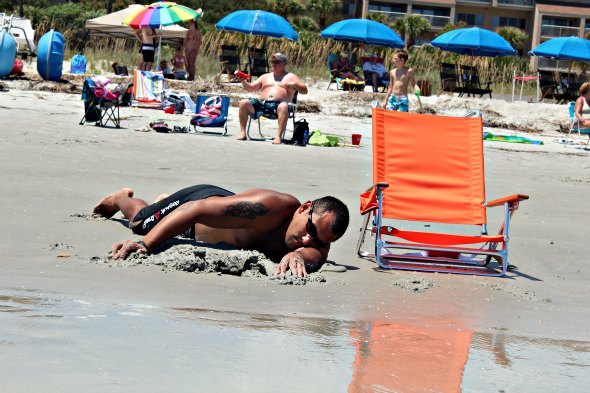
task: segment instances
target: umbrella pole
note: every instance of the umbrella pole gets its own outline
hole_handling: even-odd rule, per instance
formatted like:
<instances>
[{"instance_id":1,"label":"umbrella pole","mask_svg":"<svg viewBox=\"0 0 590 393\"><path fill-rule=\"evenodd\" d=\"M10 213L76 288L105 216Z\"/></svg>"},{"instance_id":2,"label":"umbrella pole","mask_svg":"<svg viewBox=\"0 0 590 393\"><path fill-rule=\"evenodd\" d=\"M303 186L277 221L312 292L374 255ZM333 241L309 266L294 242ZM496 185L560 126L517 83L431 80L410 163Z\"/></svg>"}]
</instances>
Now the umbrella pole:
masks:
<instances>
[{"instance_id":1,"label":"umbrella pole","mask_svg":"<svg viewBox=\"0 0 590 393\"><path fill-rule=\"evenodd\" d=\"M157 56L156 71L160 71L160 57L161 53L162 35L162 30L160 26L160 32L158 49Z\"/></svg>"}]
</instances>

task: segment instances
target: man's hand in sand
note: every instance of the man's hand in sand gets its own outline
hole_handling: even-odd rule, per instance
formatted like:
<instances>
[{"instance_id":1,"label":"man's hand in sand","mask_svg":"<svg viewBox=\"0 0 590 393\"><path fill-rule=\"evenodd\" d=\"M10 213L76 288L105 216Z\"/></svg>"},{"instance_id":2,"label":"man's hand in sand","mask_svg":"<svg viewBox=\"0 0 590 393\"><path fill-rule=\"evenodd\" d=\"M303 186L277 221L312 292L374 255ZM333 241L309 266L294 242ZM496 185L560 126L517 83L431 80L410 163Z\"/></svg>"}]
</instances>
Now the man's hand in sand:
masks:
<instances>
[{"instance_id":1,"label":"man's hand in sand","mask_svg":"<svg viewBox=\"0 0 590 393\"><path fill-rule=\"evenodd\" d=\"M147 254L148 252L146 247L131 240L126 241L121 243L116 243L112 246L111 253L111 259L125 259L132 253L136 253Z\"/></svg>"},{"instance_id":2,"label":"man's hand in sand","mask_svg":"<svg viewBox=\"0 0 590 393\"><path fill-rule=\"evenodd\" d=\"M283 257L278 266L274 274L277 275L284 274L290 269L293 275L297 277L306 277L307 275L304 258L299 252L295 251L287 254Z\"/></svg>"}]
</instances>

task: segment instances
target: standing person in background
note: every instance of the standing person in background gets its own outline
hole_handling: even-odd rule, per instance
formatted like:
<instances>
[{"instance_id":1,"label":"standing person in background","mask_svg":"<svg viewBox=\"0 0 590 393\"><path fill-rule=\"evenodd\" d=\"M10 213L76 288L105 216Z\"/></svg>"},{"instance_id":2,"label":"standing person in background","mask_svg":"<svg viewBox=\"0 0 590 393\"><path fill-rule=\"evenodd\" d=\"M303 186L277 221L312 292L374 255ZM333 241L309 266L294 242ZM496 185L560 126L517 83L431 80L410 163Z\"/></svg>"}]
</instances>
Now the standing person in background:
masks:
<instances>
[{"instance_id":1,"label":"standing person in background","mask_svg":"<svg viewBox=\"0 0 590 393\"><path fill-rule=\"evenodd\" d=\"M196 19L189 22L189 29L186 34L184 41L184 47L187 64L188 78L186 79L190 81L194 80L195 76L196 61L200 48L202 40L202 36L198 28L198 25Z\"/></svg>"},{"instance_id":2,"label":"standing person in background","mask_svg":"<svg viewBox=\"0 0 590 393\"><path fill-rule=\"evenodd\" d=\"M408 53L404 50L395 50L392 60L395 67L390 74L390 83L383 106L388 110L407 112L409 111L408 98L408 88L410 87L419 92L420 90L415 81L414 74L414 70L405 66L408 59Z\"/></svg>"},{"instance_id":3,"label":"standing person in background","mask_svg":"<svg viewBox=\"0 0 590 393\"><path fill-rule=\"evenodd\" d=\"M138 69L142 71L150 71L154 61L155 49L155 41L160 37L152 27L146 26L136 31L136 38L140 41L141 45L140 51L142 54L142 59L139 64Z\"/></svg>"}]
</instances>

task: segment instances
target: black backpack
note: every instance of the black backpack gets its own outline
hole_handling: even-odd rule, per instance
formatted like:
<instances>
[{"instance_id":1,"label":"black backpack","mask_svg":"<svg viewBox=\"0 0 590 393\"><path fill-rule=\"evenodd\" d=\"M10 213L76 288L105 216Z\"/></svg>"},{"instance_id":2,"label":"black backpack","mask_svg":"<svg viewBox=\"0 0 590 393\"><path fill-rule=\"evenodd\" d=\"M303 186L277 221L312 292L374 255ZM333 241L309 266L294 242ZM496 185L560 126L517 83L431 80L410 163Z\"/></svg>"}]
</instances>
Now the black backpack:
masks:
<instances>
[{"instance_id":1,"label":"black backpack","mask_svg":"<svg viewBox=\"0 0 590 393\"><path fill-rule=\"evenodd\" d=\"M309 124L305 119L301 119L296 121L294 127L293 136L291 142L294 144L301 146L306 146L310 137L309 132Z\"/></svg>"}]
</instances>

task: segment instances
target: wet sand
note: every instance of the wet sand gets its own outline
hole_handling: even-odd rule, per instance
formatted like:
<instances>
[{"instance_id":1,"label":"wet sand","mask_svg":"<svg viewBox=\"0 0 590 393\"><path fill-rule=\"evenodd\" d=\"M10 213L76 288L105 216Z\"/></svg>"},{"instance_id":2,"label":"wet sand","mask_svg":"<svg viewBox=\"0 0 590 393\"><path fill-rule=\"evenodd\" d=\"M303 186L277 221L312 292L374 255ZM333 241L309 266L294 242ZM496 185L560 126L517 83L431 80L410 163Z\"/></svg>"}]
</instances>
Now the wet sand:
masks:
<instances>
[{"instance_id":1,"label":"wet sand","mask_svg":"<svg viewBox=\"0 0 590 393\"><path fill-rule=\"evenodd\" d=\"M502 279L376 270L374 263L357 258L354 249L362 217L357 212L359 193L371 184L370 119L324 114L304 114L313 127L347 136L354 132L364 135L360 149L274 146L267 142L237 142L237 112L232 108L228 137L133 132L156 118L168 119L170 125L185 125L189 116L174 116L148 110L122 109L123 129L78 126L83 106L78 95L13 90L0 93L0 153L3 211L0 238L2 266L0 277L0 362L0 378L10 391L160 391L164 390L187 391L323 391L337 374L336 391L370 391L375 384L366 365L380 359L401 361L420 367L423 343L446 341L458 348L453 370L459 391L475 391L490 378L475 371L484 368L501 378L511 370L512 382L492 382L490 391L527 391L533 377L546 372L549 377L534 388L538 391L586 391L589 345L587 300L590 290L586 248L590 207L585 202L590 190L590 155L578 147L551 143L555 136L548 131L529 137L546 139L546 146L515 145L486 142L486 186L489 199L519 192L531 195L514 217L511 229L511 262L520 268ZM130 186L146 201L195 183L211 183L239 192L252 187L267 187L291 193L302 201L329 194L342 198L352 211L351 225L346 235L331 248L330 259L348 269L345 273L323 272L326 282L303 286L279 285L264 279L223 274L192 274L144 264L127 267L91 262L90 258L103 256L114 242L134 237L120 220L88 220L93 205L106 194ZM195 316L191 310L207 310L212 313L236 313L238 322L230 328L222 323L207 324L208 316ZM441 338L437 330L473 332L465 339ZM313 369L312 378L289 379L288 367L301 374ZM303 328L292 319L307 321L322 321L322 328ZM256 359L257 372L240 372L235 362L244 366ZM399 346L417 335L428 340L414 341L416 352ZM389 326L380 337L372 337L367 326ZM409 385L395 385L384 377L379 381L388 389ZM492 229L502 216L500 211L489 217ZM497 349L504 338L507 343L504 358ZM399 341L384 343L381 336L396 337ZM82 312L75 304L92 305ZM167 324L170 319L183 321L181 325ZM274 128L274 122L263 122L263 127ZM219 377L213 385L207 374ZM318 365L315 354L325 361ZM164 379L162 370L171 370Z\"/></svg>"}]
</instances>

